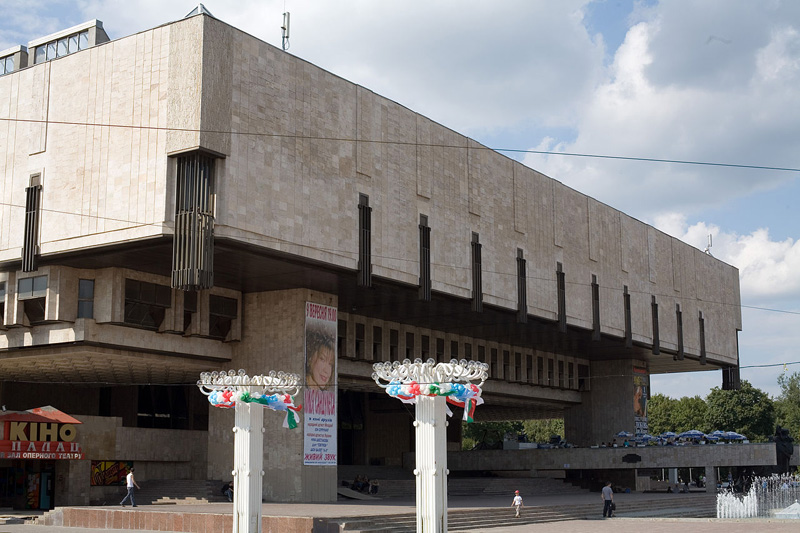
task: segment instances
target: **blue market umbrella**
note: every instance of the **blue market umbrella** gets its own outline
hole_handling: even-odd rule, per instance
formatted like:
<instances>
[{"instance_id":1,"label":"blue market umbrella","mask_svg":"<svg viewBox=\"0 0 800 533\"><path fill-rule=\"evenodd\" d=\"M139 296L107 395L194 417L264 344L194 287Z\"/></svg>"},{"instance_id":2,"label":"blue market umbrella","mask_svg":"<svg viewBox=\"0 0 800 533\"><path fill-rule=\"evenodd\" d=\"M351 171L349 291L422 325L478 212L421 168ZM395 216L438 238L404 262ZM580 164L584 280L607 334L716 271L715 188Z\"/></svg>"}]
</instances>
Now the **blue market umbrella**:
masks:
<instances>
[{"instance_id":1,"label":"blue market umbrella","mask_svg":"<svg viewBox=\"0 0 800 533\"><path fill-rule=\"evenodd\" d=\"M702 438L706 435L701 431L692 429L681 433L678 436L681 438L696 439Z\"/></svg>"},{"instance_id":2,"label":"blue market umbrella","mask_svg":"<svg viewBox=\"0 0 800 533\"><path fill-rule=\"evenodd\" d=\"M668 431L661 434L660 437L665 438L665 439L677 437L677 434L673 432L669 431Z\"/></svg>"},{"instance_id":3,"label":"blue market umbrella","mask_svg":"<svg viewBox=\"0 0 800 533\"><path fill-rule=\"evenodd\" d=\"M726 431L722 436L722 438L729 440L744 440L746 437L743 435L733 431Z\"/></svg>"},{"instance_id":4,"label":"blue market umbrella","mask_svg":"<svg viewBox=\"0 0 800 533\"><path fill-rule=\"evenodd\" d=\"M714 431L707 436L710 436L720 437L726 432L721 430L720 430L716 430Z\"/></svg>"},{"instance_id":5,"label":"blue market umbrella","mask_svg":"<svg viewBox=\"0 0 800 533\"><path fill-rule=\"evenodd\" d=\"M706 439L710 441L716 441L720 440L720 437L716 435L711 434L706 436Z\"/></svg>"},{"instance_id":6,"label":"blue market umbrella","mask_svg":"<svg viewBox=\"0 0 800 533\"><path fill-rule=\"evenodd\" d=\"M625 438L629 438L633 436L633 434L629 432L623 430L616 434L616 437Z\"/></svg>"}]
</instances>

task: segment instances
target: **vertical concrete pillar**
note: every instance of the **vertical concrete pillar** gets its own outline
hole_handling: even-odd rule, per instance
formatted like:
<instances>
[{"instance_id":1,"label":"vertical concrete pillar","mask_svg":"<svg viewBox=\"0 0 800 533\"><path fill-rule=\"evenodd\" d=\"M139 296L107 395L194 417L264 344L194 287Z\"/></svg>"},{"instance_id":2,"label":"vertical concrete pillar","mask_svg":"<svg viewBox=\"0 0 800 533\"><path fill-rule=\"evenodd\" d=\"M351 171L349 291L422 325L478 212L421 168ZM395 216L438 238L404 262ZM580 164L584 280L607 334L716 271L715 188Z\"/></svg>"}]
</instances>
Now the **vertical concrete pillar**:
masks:
<instances>
[{"instance_id":1,"label":"vertical concrete pillar","mask_svg":"<svg viewBox=\"0 0 800 533\"><path fill-rule=\"evenodd\" d=\"M259 405L253 405L243 402L237 402L235 408L234 445L234 469L233 473L234 483L234 514L233 533L261 533L263 457L263 408Z\"/></svg>"},{"instance_id":2,"label":"vertical concrete pillar","mask_svg":"<svg viewBox=\"0 0 800 533\"><path fill-rule=\"evenodd\" d=\"M706 493L716 493L716 487L718 482L717 477L716 466L709 465L705 467L706 487Z\"/></svg>"},{"instance_id":3,"label":"vertical concrete pillar","mask_svg":"<svg viewBox=\"0 0 800 533\"><path fill-rule=\"evenodd\" d=\"M447 476L446 421L445 397L441 396L432 397L418 396L416 406L416 468L414 472L416 480L417 532L443 533L447 531Z\"/></svg>"}]
</instances>

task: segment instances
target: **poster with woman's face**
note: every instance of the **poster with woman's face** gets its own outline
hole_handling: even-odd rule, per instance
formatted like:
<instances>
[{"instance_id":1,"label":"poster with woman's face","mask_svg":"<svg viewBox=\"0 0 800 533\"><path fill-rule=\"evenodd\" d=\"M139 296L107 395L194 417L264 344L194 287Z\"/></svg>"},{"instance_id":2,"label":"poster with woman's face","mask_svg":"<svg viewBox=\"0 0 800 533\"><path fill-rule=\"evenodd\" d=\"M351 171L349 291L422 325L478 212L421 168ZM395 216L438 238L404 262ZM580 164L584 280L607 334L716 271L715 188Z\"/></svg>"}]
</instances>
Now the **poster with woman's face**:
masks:
<instances>
[{"instance_id":1,"label":"poster with woman's face","mask_svg":"<svg viewBox=\"0 0 800 533\"><path fill-rule=\"evenodd\" d=\"M305 367L304 390L304 465L337 465L336 365L337 359L336 347L338 322L336 308L307 301L305 321Z\"/></svg>"}]
</instances>

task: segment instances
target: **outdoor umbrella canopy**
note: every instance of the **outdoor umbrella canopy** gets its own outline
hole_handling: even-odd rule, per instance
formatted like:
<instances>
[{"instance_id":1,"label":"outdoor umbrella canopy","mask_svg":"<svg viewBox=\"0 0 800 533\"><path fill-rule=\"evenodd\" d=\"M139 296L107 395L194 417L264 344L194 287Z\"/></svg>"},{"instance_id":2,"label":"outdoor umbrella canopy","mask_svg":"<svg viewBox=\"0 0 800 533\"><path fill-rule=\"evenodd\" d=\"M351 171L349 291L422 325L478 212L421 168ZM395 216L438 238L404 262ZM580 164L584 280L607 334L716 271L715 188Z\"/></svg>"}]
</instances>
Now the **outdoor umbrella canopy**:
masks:
<instances>
[{"instance_id":1,"label":"outdoor umbrella canopy","mask_svg":"<svg viewBox=\"0 0 800 533\"><path fill-rule=\"evenodd\" d=\"M688 438L692 439L697 438L701 438L706 435L701 431L692 429L681 433L678 436L681 438Z\"/></svg>"},{"instance_id":2,"label":"outdoor umbrella canopy","mask_svg":"<svg viewBox=\"0 0 800 533\"><path fill-rule=\"evenodd\" d=\"M726 432L721 430L720 430L716 430L714 431L707 436L710 436L720 437Z\"/></svg>"},{"instance_id":3,"label":"outdoor umbrella canopy","mask_svg":"<svg viewBox=\"0 0 800 533\"><path fill-rule=\"evenodd\" d=\"M721 437L728 440L744 440L746 437L743 435L733 431L726 431Z\"/></svg>"},{"instance_id":4,"label":"outdoor umbrella canopy","mask_svg":"<svg viewBox=\"0 0 800 533\"><path fill-rule=\"evenodd\" d=\"M677 434L671 431L669 431L662 433L660 436L663 438L672 438L677 436Z\"/></svg>"},{"instance_id":5,"label":"outdoor umbrella canopy","mask_svg":"<svg viewBox=\"0 0 800 533\"><path fill-rule=\"evenodd\" d=\"M629 438L633 436L633 434L629 432L623 430L616 434L616 437L625 438Z\"/></svg>"},{"instance_id":6,"label":"outdoor umbrella canopy","mask_svg":"<svg viewBox=\"0 0 800 533\"><path fill-rule=\"evenodd\" d=\"M712 441L716 441L720 440L720 437L716 435L707 435L706 438L707 440Z\"/></svg>"}]
</instances>

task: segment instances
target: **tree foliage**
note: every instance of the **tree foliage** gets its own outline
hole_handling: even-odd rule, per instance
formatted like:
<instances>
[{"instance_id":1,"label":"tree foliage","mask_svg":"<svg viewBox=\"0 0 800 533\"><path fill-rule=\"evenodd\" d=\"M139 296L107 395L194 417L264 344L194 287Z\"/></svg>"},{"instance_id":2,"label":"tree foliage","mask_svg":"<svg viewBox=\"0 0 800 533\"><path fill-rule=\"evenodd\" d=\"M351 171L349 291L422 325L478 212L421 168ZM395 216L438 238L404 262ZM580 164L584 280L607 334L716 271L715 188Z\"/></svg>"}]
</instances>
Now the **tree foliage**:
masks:
<instances>
[{"instance_id":1,"label":"tree foliage","mask_svg":"<svg viewBox=\"0 0 800 533\"><path fill-rule=\"evenodd\" d=\"M651 396L647 403L648 426L650 434L654 435L658 435L667 431L675 431L675 426L672 415L675 410L675 405L679 401L659 393Z\"/></svg>"},{"instance_id":2,"label":"tree foliage","mask_svg":"<svg viewBox=\"0 0 800 533\"><path fill-rule=\"evenodd\" d=\"M789 430L792 437L796 443L800 442L800 373L796 372L790 375L782 374L778 378L778 383L781 388L781 392L775 402L777 424Z\"/></svg>"},{"instance_id":3,"label":"tree foliage","mask_svg":"<svg viewBox=\"0 0 800 533\"><path fill-rule=\"evenodd\" d=\"M523 429L522 422L516 421L504 421L500 422L484 422L462 423L462 449L466 450L475 449L496 449L502 447L502 443L507 433L518 435Z\"/></svg>"},{"instance_id":4,"label":"tree foliage","mask_svg":"<svg viewBox=\"0 0 800 533\"><path fill-rule=\"evenodd\" d=\"M523 427L525 434L530 442L544 443L550 441L551 436L555 435L559 435L562 440L565 438L564 419L544 419L542 420L527 420L523 422Z\"/></svg>"},{"instance_id":5,"label":"tree foliage","mask_svg":"<svg viewBox=\"0 0 800 533\"><path fill-rule=\"evenodd\" d=\"M740 390L723 390L718 387L713 388L706 399L708 407L706 418L706 427L711 430L718 429L735 431L744 435L754 442L765 442L769 436L774 435L776 417L773 401L766 393L754 387L747 380L742 380Z\"/></svg>"},{"instance_id":6,"label":"tree foliage","mask_svg":"<svg viewBox=\"0 0 800 533\"><path fill-rule=\"evenodd\" d=\"M707 417L708 405L699 395L692 397L683 397L675 403L673 414L674 428L672 431L679 433L693 429L699 430L704 432L713 431L707 427Z\"/></svg>"}]
</instances>

